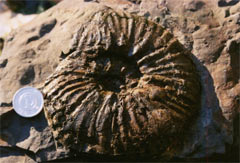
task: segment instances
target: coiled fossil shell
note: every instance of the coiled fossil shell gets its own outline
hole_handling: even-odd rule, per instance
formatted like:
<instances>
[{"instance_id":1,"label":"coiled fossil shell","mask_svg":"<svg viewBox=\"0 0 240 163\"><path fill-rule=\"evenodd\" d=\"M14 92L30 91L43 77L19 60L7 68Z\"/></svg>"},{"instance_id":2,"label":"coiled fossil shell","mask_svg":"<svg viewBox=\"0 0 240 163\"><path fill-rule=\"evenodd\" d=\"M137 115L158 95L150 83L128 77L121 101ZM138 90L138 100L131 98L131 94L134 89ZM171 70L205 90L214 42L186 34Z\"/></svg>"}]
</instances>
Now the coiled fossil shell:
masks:
<instances>
[{"instance_id":1,"label":"coiled fossil shell","mask_svg":"<svg viewBox=\"0 0 240 163\"><path fill-rule=\"evenodd\" d=\"M45 112L48 122L52 129L54 137L58 144L75 151L80 152L91 152L114 155L123 154L134 154L138 153L147 154L161 154L173 151L182 144L182 140L192 117L199 108L200 94L200 87L198 75L194 65L187 52L178 41L165 29L151 21L119 11L115 11L109 8L105 8L104 10L96 12L84 23L80 27L73 40L73 49L59 65L54 74L49 77L45 84L43 91L45 95Z\"/></svg>"}]
</instances>

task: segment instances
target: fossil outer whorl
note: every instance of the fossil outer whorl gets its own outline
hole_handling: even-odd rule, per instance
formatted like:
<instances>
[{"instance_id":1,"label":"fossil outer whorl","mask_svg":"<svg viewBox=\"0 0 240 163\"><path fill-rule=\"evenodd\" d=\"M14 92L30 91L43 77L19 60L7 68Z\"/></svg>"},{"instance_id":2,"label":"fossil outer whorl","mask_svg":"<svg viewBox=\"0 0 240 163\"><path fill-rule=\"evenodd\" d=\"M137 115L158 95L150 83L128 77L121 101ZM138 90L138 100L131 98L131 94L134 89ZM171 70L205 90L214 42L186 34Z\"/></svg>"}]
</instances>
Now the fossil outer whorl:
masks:
<instances>
[{"instance_id":1,"label":"fossil outer whorl","mask_svg":"<svg viewBox=\"0 0 240 163\"><path fill-rule=\"evenodd\" d=\"M105 8L101 11L97 11L84 23L79 28L74 37L72 45L73 49L59 65L54 74L49 77L45 84L43 91L45 95L45 111L49 124L52 128L55 139L58 143L66 148L81 152L92 152L115 155L120 154L134 154L138 153L149 154L157 154L168 153L181 145L184 134L190 122L191 118L195 114L199 107L200 95L200 88L198 76L194 65L187 52L182 46L169 32L158 25L148 20L119 11L117 12L109 8Z\"/></svg>"}]
</instances>

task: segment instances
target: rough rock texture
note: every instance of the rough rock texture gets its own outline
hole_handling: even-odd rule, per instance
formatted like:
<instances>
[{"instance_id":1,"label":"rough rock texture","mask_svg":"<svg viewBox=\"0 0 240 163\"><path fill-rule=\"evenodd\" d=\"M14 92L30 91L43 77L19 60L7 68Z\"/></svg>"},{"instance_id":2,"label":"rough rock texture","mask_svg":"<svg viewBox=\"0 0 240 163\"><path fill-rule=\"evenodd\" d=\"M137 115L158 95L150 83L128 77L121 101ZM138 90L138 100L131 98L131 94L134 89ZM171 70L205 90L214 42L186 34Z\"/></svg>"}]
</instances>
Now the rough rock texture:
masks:
<instances>
[{"instance_id":1,"label":"rough rock texture","mask_svg":"<svg viewBox=\"0 0 240 163\"><path fill-rule=\"evenodd\" d=\"M13 111L11 107L1 107L1 113L0 119L1 124L0 128L1 132L0 133L0 158L1 162L17 162L15 161L10 161L16 159L20 162L29 162L30 160L34 162L37 161L42 161L58 159L66 157L67 151L63 151L63 150L59 148L57 149L54 142L52 134L46 120L43 111L37 116L33 118L29 119L20 117Z\"/></svg>"},{"instance_id":2,"label":"rough rock texture","mask_svg":"<svg viewBox=\"0 0 240 163\"><path fill-rule=\"evenodd\" d=\"M194 122L193 118L200 107L201 96L199 77L195 67L190 57L190 53L166 30L159 25L143 18L127 14L121 11L117 12L108 8L92 4L89 8L95 8L95 10L87 15L88 19L81 24L73 40L73 46L70 54L63 54L64 58L58 66L56 70L46 82L43 88L43 92L45 95L45 111L49 124L52 128L55 139L58 143L68 149L74 150L78 152L86 152L117 155L130 155L134 154L149 155L169 155L174 156L176 152L181 146L186 133L190 129L189 121Z\"/></svg>"},{"instance_id":3,"label":"rough rock texture","mask_svg":"<svg viewBox=\"0 0 240 163\"><path fill-rule=\"evenodd\" d=\"M197 133L205 133L204 135L200 136L201 134L195 137L202 137L194 143L197 147L201 144L196 155L198 157L204 141L206 142L205 146L202 150L202 155L206 155L206 147L208 152L224 152L224 142L232 144L233 125L232 123L234 119L239 119L240 102L239 101L240 93L239 82L240 40L240 26L239 22L240 18L240 4L237 0L233 3L227 2L227 5L220 5L219 1L195 0L187 0L179 2L172 0L165 1L152 1L151 5L148 1L142 1L140 8L140 12L170 29L189 50L197 57L199 69L201 74L203 90L202 111L201 121L204 127ZM159 11L155 9L159 7Z\"/></svg>"},{"instance_id":4,"label":"rough rock texture","mask_svg":"<svg viewBox=\"0 0 240 163\"><path fill-rule=\"evenodd\" d=\"M197 57L192 57L200 74L202 90L201 97L201 109L200 114L189 131L187 139L184 143L185 146L181 156L185 158L203 158L205 162L213 153L223 154L228 151L231 155L226 158L236 161L240 159L237 151L239 148L239 99L240 91L239 76L240 26L239 22L240 18L240 4L238 1L206 0L182 0L181 2L174 0L144 0L134 3L124 0L99 0L93 3L99 3L124 10L131 13L143 16L156 22L169 29L180 41L183 45L191 51ZM32 22L12 32L8 37L0 59L0 106L11 106L11 100L15 91L20 88L26 83L32 86L41 87L48 76L53 73L59 62L63 59L65 54L71 54L71 41L81 25L85 20L83 9L93 2L76 1L63 1L53 8L36 17ZM12 154L12 151L0 159L7 159L9 155L16 156L20 156L30 151L26 147L27 151L21 150L22 154ZM9 109L2 111L5 107L1 107L1 116L7 113L17 117L16 113ZM10 144L8 149L15 150L16 143L10 146L11 142L5 141L1 143ZM26 75L31 77L31 80L24 82L20 82ZM33 134L27 134L29 140L37 136ZM214 156L213 160L216 160L220 155ZM51 157L41 158L51 160ZM95 8L88 8L89 12ZM22 140L28 139L24 136Z\"/></svg>"}]
</instances>

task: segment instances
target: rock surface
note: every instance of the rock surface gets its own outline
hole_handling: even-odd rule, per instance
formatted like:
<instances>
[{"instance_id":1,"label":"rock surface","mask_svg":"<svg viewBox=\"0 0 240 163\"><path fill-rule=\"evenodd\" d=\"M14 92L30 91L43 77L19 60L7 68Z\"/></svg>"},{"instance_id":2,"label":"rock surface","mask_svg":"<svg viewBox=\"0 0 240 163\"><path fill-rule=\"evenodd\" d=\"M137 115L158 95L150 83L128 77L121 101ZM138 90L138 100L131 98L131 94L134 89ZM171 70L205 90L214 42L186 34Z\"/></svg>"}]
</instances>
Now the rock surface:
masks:
<instances>
[{"instance_id":1,"label":"rock surface","mask_svg":"<svg viewBox=\"0 0 240 163\"><path fill-rule=\"evenodd\" d=\"M10 162L15 159L19 161L19 162L40 161L52 160L66 157L67 152L56 148L50 128L49 128L43 112L42 112L37 116L31 119L23 118L16 114L14 110L10 107L1 107L1 124L0 131L1 129L0 142L0 153L1 161L5 161Z\"/></svg>"},{"instance_id":2,"label":"rock surface","mask_svg":"<svg viewBox=\"0 0 240 163\"><path fill-rule=\"evenodd\" d=\"M16 90L26 85L28 85L40 88L48 76L53 73L55 69L64 56L70 52L71 41L84 18L83 9L87 7L90 3L100 3L114 8L118 8L150 19L169 29L180 41L183 45L191 51L194 55L193 59L201 76L202 91L201 98L202 105L200 115L197 121L189 132L188 140L185 143L185 148L179 157L188 158L199 158L210 157L213 153L224 154L230 148L233 152L239 145L239 125L240 95L239 70L240 42L240 3L228 1L209 0L184 0L180 3L174 0L155 0L151 1L145 0L139 1L113 0L99 0L95 2L71 1L66 0L47 11L37 16L34 20L11 33L8 37L4 46L3 52L0 58L0 106L11 106L12 97ZM1 134L1 151L7 151L0 159L14 159L15 156L20 160L52 160L58 158L58 159L70 156L60 150L57 152L56 147L43 114L33 119L23 119L18 117L15 112L8 107L0 107L1 111L1 118L7 115L12 118L13 122L5 121L1 122L1 132L15 133L9 140L5 140ZM20 132L19 136L15 136L17 132L13 130L15 124L21 128L27 127L27 131ZM236 161L240 159L237 153L234 158L230 156L229 159ZM43 139L47 141L46 146L42 143ZM39 129L33 129L37 125ZM42 135L40 140L37 138Z\"/></svg>"}]
</instances>

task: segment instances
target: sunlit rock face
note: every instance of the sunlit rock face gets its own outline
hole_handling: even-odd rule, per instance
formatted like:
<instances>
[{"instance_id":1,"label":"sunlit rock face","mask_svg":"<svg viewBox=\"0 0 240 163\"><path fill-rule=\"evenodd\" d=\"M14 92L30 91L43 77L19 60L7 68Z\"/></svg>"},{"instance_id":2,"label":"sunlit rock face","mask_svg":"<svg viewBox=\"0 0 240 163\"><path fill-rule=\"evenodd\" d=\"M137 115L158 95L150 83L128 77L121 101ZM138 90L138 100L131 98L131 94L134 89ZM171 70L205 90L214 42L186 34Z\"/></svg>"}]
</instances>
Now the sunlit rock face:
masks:
<instances>
[{"instance_id":1,"label":"sunlit rock face","mask_svg":"<svg viewBox=\"0 0 240 163\"><path fill-rule=\"evenodd\" d=\"M192 61L189 52L183 48L176 38L165 29L151 21L143 18L105 7L92 12L88 18L81 24L73 37L71 47L68 53L61 55L62 59L55 72L48 78L43 87L43 92L45 95L45 106L44 110L58 146L62 146L75 152L84 152L117 155L130 155L139 153L149 155L173 155L181 148L188 129L196 114L200 106L200 97L201 93L198 74Z\"/></svg>"},{"instance_id":2,"label":"sunlit rock face","mask_svg":"<svg viewBox=\"0 0 240 163\"><path fill-rule=\"evenodd\" d=\"M55 70L58 65L63 59L75 50L69 51L69 43L80 28L93 12L97 12L102 9L102 4L117 9L121 9L127 12L148 18L171 31L186 48L194 54L193 59L199 73L201 84L201 107L199 112L194 121L189 119L189 124L184 131L188 134L181 137L184 137L184 148L177 157L182 157L181 161L225 161L239 162L239 112L240 108L239 101L240 90L239 77L239 70L240 30L239 22L240 3L227 3L231 0L226 0L227 6L219 5L218 0L181 0L181 2L174 0L169 0L165 1L159 0L154 1L142 0L140 4L136 3L131 3L135 0L103 0L91 1L75 0L73 1L65 0L54 7L42 13L34 18L31 22L16 29L9 34L4 40L4 48L0 57L0 117L1 121L0 138L0 155L3 154L6 162L11 162L12 158L17 161L28 156L29 152L33 152L32 157L35 161L39 162L70 157L71 162L72 159L67 150L55 148L55 139L52 138L50 128L45 122L45 116L36 117L32 119L23 119L14 112L11 107L12 97L17 90L27 85L39 88L43 85L46 80ZM123 159L129 161L151 161L157 157L146 157L146 159L142 159L140 154L134 155L131 154ZM119 156L111 156L101 155L100 161L115 160L120 161ZM91 153L83 154L90 156L84 160L98 162ZM84 161L82 155L77 155L77 161ZM3 143L9 145L5 148L1 147ZM176 138L180 143L180 136ZM2 18L1 24L5 24ZM0 33L6 31L0 29ZM15 147L19 147L17 152ZM79 38L75 35L76 40Z\"/></svg>"}]
</instances>

